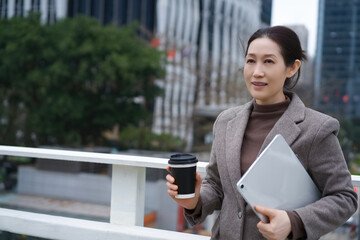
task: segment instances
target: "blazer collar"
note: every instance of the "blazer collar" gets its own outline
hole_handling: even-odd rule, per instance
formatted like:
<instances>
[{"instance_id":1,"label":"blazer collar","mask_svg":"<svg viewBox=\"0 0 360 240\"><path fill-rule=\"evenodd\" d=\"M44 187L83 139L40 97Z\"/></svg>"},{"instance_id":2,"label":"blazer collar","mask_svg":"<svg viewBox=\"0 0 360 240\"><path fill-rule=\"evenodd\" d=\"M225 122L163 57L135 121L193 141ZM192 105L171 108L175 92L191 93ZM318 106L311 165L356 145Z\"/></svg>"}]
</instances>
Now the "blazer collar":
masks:
<instances>
[{"instance_id":1,"label":"blazer collar","mask_svg":"<svg viewBox=\"0 0 360 240\"><path fill-rule=\"evenodd\" d=\"M303 122L305 115L305 106L299 97L295 93L289 92L284 92L291 100L290 104L284 113L276 123L265 139L259 152L259 155L263 150L271 141L277 134L281 134L285 139L287 143L291 146L293 142L294 142L301 132L300 128L298 127L298 123Z\"/></svg>"},{"instance_id":2,"label":"blazer collar","mask_svg":"<svg viewBox=\"0 0 360 240\"><path fill-rule=\"evenodd\" d=\"M226 130L226 152L225 150L227 166L231 183L238 199L242 202L242 198L237 190L236 185L241 176L240 161L242 143L247 124L253 105L253 100L244 105L236 114L234 118L228 122ZM290 146L293 143L299 135L301 131L297 124L304 120L305 112L305 107L303 103L295 93L285 92L285 93L291 100L291 101L287 109L274 126L265 139L259 153L269 144L276 134L281 134Z\"/></svg>"},{"instance_id":3,"label":"blazer collar","mask_svg":"<svg viewBox=\"0 0 360 240\"><path fill-rule=\"evenodd\" d=\"M237 198L240 203L244 204L243 200L240 194L237 190L236 185L240 178L241 173L240 164L241 148L244 134L246 127L253 105L253 101L250 101L243 106L236 114L234 118L228 122L226 130L226 138L225 143L226 147L225 151L227 167L231 184Z\"/></svg>"}]
</instances>

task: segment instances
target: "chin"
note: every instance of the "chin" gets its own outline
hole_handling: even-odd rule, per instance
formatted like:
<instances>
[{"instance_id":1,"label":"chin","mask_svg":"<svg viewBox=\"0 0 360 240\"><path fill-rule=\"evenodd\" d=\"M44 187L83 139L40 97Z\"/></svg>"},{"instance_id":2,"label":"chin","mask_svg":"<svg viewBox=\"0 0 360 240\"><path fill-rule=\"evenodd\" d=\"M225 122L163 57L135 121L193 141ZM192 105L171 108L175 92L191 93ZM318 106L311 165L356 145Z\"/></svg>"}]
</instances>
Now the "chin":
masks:
<instances>
[{"instance_id":1,"label":"chin","mask_svg":"<svg viewBox=\"0 0 360 240\"><path fill-rule=\"evenodd\" d=\"M262 101L266 99L263 95L263 94L255 92L254 94L254 92L250 92L250 94L255 100L259 100Z\"/></svg>"}]
</instances>

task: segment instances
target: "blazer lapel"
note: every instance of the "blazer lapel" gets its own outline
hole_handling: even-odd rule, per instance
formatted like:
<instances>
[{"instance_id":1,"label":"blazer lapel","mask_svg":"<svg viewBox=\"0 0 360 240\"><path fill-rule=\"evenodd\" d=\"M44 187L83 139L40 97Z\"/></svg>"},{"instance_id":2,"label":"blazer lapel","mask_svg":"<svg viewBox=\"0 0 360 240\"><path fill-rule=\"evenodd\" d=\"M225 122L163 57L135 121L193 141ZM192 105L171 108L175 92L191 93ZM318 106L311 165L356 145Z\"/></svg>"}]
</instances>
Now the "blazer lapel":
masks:
<instances>
[{"instance_id":1,"label":"blazer lapel","mask_svg":"<svg viewBox=\"0 0 360 240\"><path fill-rule=\"evenodd\" d=\"M240 167L240 160L241 148L244 134L247 124L249 116L251 112L252 102L248 102L244 107L244 108L237 113L236 117L228 122L226 132L226 140L225 144L226 148L226 158L227 168L232 186L233 186L235 193L238 193L236 186L237 182L239 181L241 172ZM236 194L239 199L242 197L238 194Z\"/></svg>"},{"instance_id":2,"label":"blazer lapel","mask_svg":"<svg viewBox=\"0 0 360 240\"><path fill-rule=\"evenodd\" d=\"M290 104L288 108L276 123L265 139L259 152L259 155L263 150L271 141L277 134L281 134L285 139L287 143L291 146L293 142L294 142L301 132L301 131L297 124L304 120L305 114L305 107L303 103L297 95L292 93L285 93L292 99Z\"/></svg>"},{"instance_id":3,"label":"blazer lapel","mask_svg":"<svg viewBox=\"0 0 360 240\"><path fill-rule=\"evenodd\" d=\"M242 142L253 103L253 100L244 105L244 108L238 112L234 118L228 122L226 130L226 138L225 143L226 149L225 153L227 169L229 174L230 182L233 187L236 196L240 203L244 205L244 201L237 189L236 185L241 177L240 160ZM296 125L303 120L305 115L305 106L296 94L288 93L286 94L292 99L288 108L274 126L265 139L263 144L259 153L266 147L275 136L277 134L281 134L290 146L294 142L301 132L300 128Z\"/></svg>"}]
</instances>

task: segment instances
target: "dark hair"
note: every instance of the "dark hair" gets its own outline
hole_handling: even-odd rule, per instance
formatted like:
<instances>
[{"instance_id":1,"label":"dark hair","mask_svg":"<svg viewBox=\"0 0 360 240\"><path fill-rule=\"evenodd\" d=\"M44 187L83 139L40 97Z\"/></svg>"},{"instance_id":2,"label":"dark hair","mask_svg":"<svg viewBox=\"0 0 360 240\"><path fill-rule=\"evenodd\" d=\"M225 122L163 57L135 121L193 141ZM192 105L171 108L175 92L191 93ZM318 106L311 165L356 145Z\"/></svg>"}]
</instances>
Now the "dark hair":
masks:
<instances>
[{"instance_id":1,"label":"dark hair","mask_svg":"<svg viewBox=\"0 0 360 240\"><path fill-rule=\"evenodd\" d=\"M246 57L248 49L251 42L258 38L268 38L272 40L278 44L280 48L282 57L283 56L285 64L288 67L292 66L297 59L303 61L307 59L305 53L302 49L299 39L297 35L294 31L289 28L282 26L276 26L272 27L262 28L258 30L249 38L245 54ZM285 83L284 88L291 89L295 87L299 79L300 75L300 68L297 73L292 77L286 79Z\"/></svg>"}]
</instances>

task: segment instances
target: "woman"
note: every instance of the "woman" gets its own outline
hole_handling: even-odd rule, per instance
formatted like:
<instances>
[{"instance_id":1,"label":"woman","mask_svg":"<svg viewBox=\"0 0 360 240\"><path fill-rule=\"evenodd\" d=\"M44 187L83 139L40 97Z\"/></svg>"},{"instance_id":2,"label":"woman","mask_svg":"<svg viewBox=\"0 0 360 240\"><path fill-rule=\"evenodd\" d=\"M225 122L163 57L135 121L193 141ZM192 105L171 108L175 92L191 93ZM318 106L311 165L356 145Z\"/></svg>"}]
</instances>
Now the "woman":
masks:
<instances>
[{"instance_id":1,"label":"woman","mask_svg":"<svg viewBox=\"0 0 360 240\"><path fill-rule=\"evenodd\" d=\"M353 189L349 173L336 135L339 129L339 122L331 117L305 107L303 103L296 94L284 90L294 87L299 78L301 62L306 58L296 34L288 28L279 26L257 30L248 41L245 59L244 76L248 90L253 98L251 102L237 107L231 108L221 113L214 124L213 134L214 138L210 160L205 178L202 182L199 173L196 178L196 193L194 198L188 199L176 199L177 188L171 175L166 176L167 181L168 193L177 203L185 208L185 216L190 224L195 225L200 223L215 210L221 210L212 230L212 239L287 239L316 239L342 225L357 209L357 196ZM270 219L269 223L262 223L236 189L236 183L276 134L281 134L296 154L322 193L322 198L318 201L307 206L289 211L270 209L259 206L254 207L256 211L265 215Z\"/></svg>"}]
</instances>

